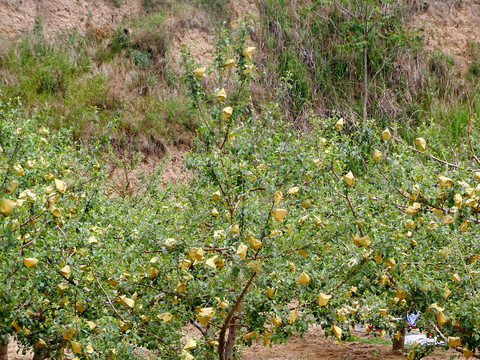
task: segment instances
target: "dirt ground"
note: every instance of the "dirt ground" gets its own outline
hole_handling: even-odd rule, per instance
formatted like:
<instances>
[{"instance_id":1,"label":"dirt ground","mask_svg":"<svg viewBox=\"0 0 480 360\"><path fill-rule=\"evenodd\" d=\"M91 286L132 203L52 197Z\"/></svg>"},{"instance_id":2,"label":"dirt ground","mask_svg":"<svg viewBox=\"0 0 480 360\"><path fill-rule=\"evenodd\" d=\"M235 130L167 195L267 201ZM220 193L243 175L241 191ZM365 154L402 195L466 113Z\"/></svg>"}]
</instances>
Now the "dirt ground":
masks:
<instances>
[{"instance_id":1,"label":"dirt ground","mask_svg":"<svg viewBox=\"0 0 480 360\"><path fill-rule=\"evenodd\" d=\"M271 348L267 346L263 346L263 342L258 343L249 348L243 350L241 360L330 360L347 359L354 360L398 360L403 358L392 354L391 349L391 345L385 345L367 344L359 342L347 342L340 346L336 341L330 338L325 338L323 331L318 325L309 329L302 338L297 337L292 339L286 344L279 344L275 345ZM452 350L446 352L440 349L425 359L432 360L448 360L452 355L455 356L459 353ZM354 335L360 337L365 337L365 333L355 332Z\"/></svg>"},{"instance_id":2,"label":"dirt ground","mask_svg":"<svg viewBox=\"0 0 480 360\"><path fill-rule=\"evenodd\" d=\"M184 156L189 150L188 146L184 145L179 145L175 146L171 146L166 146L165 154L154 153L144 156L142 161L133 169L128 170L119 166L115 163L110 163L109 174L109 180L110 184L109 195L113 197L127 193L130 195L144 193L146 184L141 182L142 175L151 176L158 166L162 166L161 181L162 188L166 188L174 184L181 183L187 183L192 174L185 168L183 161ZM119 161L122 159L121 154L117 154ZM127 177L128 179L128 187L127 184Z\"/></svg>"},{"instance_id":3,"label":"dirt ground","mask_svg":"<svg viewBox=\"0 0 480 360\"><path fill-rule=\"evenodd\" d=\"M451 0L443 1L424 1L428 5L425 11L415 15L409 25L412 28L420 29L424 37L424 43L426 51L432 51L439 50L453 56L455 63L455 67L465 72L470 64L470 52L469 48L473 42L480 42L480 33L478 30L480 26L480 4L477 0L454 1Z\"/></svg>"},{"instance_id":4,"label":"dirt ground","mask_svg":"<svg viewBox=\"0 0 480 360\"><path fill-rule=\"evenodd\" d=\"M33 357L33 353L29 352L27 352L24 356L21 352L19 353L18 354L19 348L15 342L11 341L10 340L10 344L8 346L8 360L31 360Z\"/></svg>"},{"instance_id":5,"label":"dirt ground","mask_svg":"<svg viewBox=\"0 0 480 360\"><path fill-rule=\"evenodd\" d=\"M0 35L11 37L32 30L35 24L36 18L41 18L44 34L49 38L53 37L56 32L76 27L81 33L85 31L89 25L99 29L103 27L112 28L126 16L130 16L139 12L142 9L141 0L122 0L120 7L114 5L114 1L82 0L45 0L41 1L25 0L0 0Z\"/></svg>"}]
</instances>

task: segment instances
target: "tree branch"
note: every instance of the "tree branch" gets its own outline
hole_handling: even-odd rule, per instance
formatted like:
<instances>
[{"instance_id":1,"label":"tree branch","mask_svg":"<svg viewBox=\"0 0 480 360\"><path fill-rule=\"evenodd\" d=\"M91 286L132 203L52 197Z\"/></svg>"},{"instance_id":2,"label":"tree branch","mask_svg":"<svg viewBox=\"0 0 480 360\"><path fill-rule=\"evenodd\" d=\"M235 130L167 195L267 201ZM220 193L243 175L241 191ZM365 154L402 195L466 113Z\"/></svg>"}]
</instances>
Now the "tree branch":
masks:
<instances>
[{"instance_id":1,"label":"tree branch","mask_svg":"<svg viewBox=\"0 0 480 360\"><path fill-rule=\"evenodd\" d=\"M445 336L435 324L432 324L432 325L434 329L440 337L446 343L448 343L448 339ZM458 352L463 354L463 351L461 347L459 346L452 348ZM480 355L475 354L471 355L475 358L480 358Z\"/></svg>"},{"instance_id":2,"label":"tree branch","mask_svg":"<svg viewBox=\"0 0 480 360\"><path fill-rule=\"evenodd\" d=\"M100 288L105 295L110 306L119 317L122 318L122 317L117 310L113 304L108 294L104 289L99 281L97 277L95 277L95 279Z\"/></svg>"}]
</instances>

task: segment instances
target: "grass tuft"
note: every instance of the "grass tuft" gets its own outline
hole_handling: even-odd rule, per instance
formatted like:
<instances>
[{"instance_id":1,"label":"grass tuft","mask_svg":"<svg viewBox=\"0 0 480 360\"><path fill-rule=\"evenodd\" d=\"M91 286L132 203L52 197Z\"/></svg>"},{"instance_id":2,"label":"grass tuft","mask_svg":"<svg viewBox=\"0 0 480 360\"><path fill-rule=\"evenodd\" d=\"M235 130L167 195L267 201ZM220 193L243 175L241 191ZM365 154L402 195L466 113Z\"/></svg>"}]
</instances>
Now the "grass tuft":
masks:
<instances>
[{"instance_id":1,"label":"grass tuft","mask_svg":"<svg viewBox=\"0 0 480 360\"><path fill-rule=\"evenodd\" d=\"M382 345L392 345L392 343L391 339L388 339L380 337L367 337L369 338L355 336L351 335L347 340L349 342L358 342L367 344Z\"/></svg>"}]
</instances>

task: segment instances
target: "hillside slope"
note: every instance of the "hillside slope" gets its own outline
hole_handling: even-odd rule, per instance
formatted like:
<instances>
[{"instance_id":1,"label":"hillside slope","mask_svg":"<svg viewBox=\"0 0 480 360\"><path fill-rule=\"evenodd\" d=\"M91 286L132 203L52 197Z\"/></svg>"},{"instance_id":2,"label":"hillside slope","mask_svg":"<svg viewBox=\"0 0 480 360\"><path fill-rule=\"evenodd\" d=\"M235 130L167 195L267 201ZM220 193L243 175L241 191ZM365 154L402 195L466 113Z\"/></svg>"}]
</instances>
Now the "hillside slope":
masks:
<instances>
[{"instance_id":1,"label":"hillside slope","mask_svg":"<svg viewBox=\"0 0 480 360\"><path fill-rule=\"evenodd\" d=\"M460 2L446 1L428 1L426 10L415 15L409 25L413 28L421 29L424 37L424 45L426 50L431 51L441 51L453 56L455 63L463 72L467 71L472 61L473 46L480 41L480 5L479 1L469 0Z\"/></svg>"},{"instance_id":2,"label":"hillside slope","mask_svg":"<svg viewBox=\"0 0 480 360\"><path fill-rule=\"evenodd\" d=\"M90 0L82 0L78 1L70 0L47 0L41 1L35 0L31 1L19 0L5 0L0 3L0 35L11 37L25 33L33 29L35 25L36 19L41 19L44 33L48 38L52 38L56 32L76 28L83 34L89 27L94 26L99 29L103 28L107 29L115 27L125 16L134 16L140 12L142 8L142 0L120 0L116 2L113 0L104 0L100 1Z\"/></svg>"},{"instance_id":3,"label":"hillside slope","mask_svg":"<svg viewBox=\"0 0 480 360\"><path fill-rule=\"evenodd\" d=\"M465 93L475 94L479 89L480 69L479 29L480 25L480 4L473 0L459 1L430 0L416 7L410 2L399 1L370 12L370 32L367 37L367 72L364 68L364 24L361 19L362 10L354 0L344 2L359 14L352 17L347 10L324 5L314 6L315 2L296 2L253 0L199 0L191 1L169 0L45 0L39 1L5 0L0 3L0 87L4 98L19 98L26 109L47 109L49 127L71 127L75 138L87 141L100 137L106 129L112 128L113 143L124 162L131 149L154 158L155 165L170 145L177 156L189 146L199 120L198 114L190 108L179 65L181 45L185 43L198 66L209 66L213 62L216 43L223 36L226 40L245 14L256 24L249 34L249 43L257 47L255 55L255 81L251 95L258 111L271 101L279 101L285 117L303 131L309 132L312 118L340 115L350 124L362 117L363 102L366 98L368 116L377 120L380 127L397 123L401 135L408 138L412 128L432 119L447 129L454 144L465 133L468 122L465 103ZM228 40L223 52L231 52L232 47ZM365 75L367 79L367 97L364 86ZM215 90L214 82L209 82L210 90Z\"/></svg>"}]
</instances>

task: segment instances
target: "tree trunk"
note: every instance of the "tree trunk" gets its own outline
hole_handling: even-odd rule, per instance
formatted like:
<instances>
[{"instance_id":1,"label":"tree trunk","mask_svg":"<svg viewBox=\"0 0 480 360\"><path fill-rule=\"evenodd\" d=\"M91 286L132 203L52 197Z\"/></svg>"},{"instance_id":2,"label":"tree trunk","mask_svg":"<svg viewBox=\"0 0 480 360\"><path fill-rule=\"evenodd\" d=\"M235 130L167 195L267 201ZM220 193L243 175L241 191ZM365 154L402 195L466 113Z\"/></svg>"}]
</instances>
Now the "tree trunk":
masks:
<instances>
[{"instance_id":1,"label":"tree trunk","mask_svg":"<svg viewBox=\"0 0 480 360\"><path fill-rule=\"evenodd\" d=\"M235 316L232 320L232 325L230 325L227 339L225 349L225 354L224 359L227 360L233 360L233 355L236 339L237 327L235 324Z\"/></svg>"},{"instance_id":2,"label":"tree trunk","mask_svg":"<svg viewBox=\"0 0 480 360\"><path fill-rule=\"evenodd\" d=\"M402 354L405 350L405 328L402 327L397 330L401 332L401 335L399 339L397 340L394 336L393 341L393 348L392 346L393 353L398 354Z\"/></svg>"},{"instance_id":3,"label":"tree trunk","mask_svg":"<svg viewBox=\"0 0 480 360\"><path fill-rule=\"evenodd\" d=\"M47 357L48 353L44 350L36 350L35 352L32 360L45 360Z\"/></svg>"},{"instance_id":4,"label":"tree trunk","mask_svg":"<svg viewBox=\"0 0 480 360\"><path fill-rule=\"evenodd\" d=\"M8 360L8 343L4 345L1 345L0 343L0 360Z\"/></svg>"},{"instance_id":5,"label":"tree trunk","mask_svg":"<svg viewBox=\"0 0 480 360\"><path fill-rule=\"evenodd\" d=\"M243 288L242 292L238 297L233 307L230 311L225 320L225 322L220 331L219 338L218 343L219 341L218 350L219 360L228 360L232 359L235 342L237 327L235 324L236 318L235 313L241 309L241 305L243 298L256 276L258 272L254 272L248 281ZM227 329L228 331L228 337L227 334ZM228 359L226 356L229 355Z\"/></svg>"}]
</instances>

